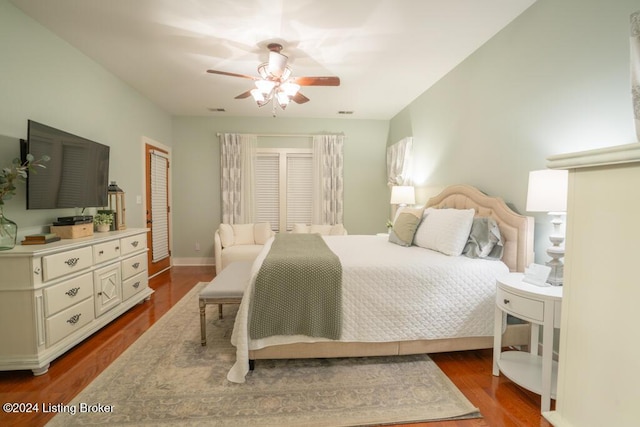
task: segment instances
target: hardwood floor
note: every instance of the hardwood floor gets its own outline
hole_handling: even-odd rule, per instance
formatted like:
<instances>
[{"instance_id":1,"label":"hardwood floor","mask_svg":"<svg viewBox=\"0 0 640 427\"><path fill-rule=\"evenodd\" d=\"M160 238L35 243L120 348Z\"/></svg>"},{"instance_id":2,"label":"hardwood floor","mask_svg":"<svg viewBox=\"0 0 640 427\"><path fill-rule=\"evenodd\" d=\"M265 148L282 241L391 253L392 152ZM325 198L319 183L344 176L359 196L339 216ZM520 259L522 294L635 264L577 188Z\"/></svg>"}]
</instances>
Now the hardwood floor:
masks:
<instances>
[{"instance_id":1,"label":"hardwood floor","mask_svg":"<svg viewBox=\"0 0 640 427\"><path fill-rule=\"evenodd\" d=\"M150 285L155 291L150 301L136 306L101 330L53 362L45 375L34 377L30 371L10 371L0 372L0 402L33 403L45 404L67 403L86 386L191 289L198 281L208 281L215 275L213 267L174 267L150 280ZM479 408L484 418L480 419L414 424L406 424L405 427L539 426L544 427L552 426L540 415L540 397L520 388L502 376L496 377L491 376L492 360L492 350L473 351L435 354L430 356L472 403ZM49 413L10 414L0 411L0 426L43 426L54 414Z\"/></svg>"}]
</instances>

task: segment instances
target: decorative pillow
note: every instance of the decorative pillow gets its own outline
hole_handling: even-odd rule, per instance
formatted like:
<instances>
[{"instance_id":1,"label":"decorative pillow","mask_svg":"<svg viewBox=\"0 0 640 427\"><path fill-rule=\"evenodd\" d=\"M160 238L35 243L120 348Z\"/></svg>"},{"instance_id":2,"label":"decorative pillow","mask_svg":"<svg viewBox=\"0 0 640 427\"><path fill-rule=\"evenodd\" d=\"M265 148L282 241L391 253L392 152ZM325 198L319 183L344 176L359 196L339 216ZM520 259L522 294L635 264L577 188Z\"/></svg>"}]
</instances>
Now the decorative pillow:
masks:
<instances>
[{"instance_id":1,"label":"decorative pillow","mask_svg":"<svg viewBox=\"0 0 640 427\"><path fill-rule=\"evenodd\" d=\"M417 228L422 218L424 210L423 208L404 208L397 214L392 228L389 234L389 242L404 246L411 246Z\"/></svg>"},{"instance_id":2,"label":"decorative pillow","mask_svg":"<svg viewBox=\"0 0 640 427\"><path fill-rule=\"evenodd\" d=\"M263 223L256 223L254 226L254 236L255 244L264 245L267 241L272 235L272 231L270 227L270 222L265 222Z\"/></svg>"},{"instance_id":3,"label":"decorative pillow","mask_svg":"<svg viewBox=\"0 0 640 427\"><path fill-rule=\"evenodd\" d=\"M310 226L303 224L295 223L293 226L292 233L309 233Z\"/></svg>"},{"instance_id":4,"label":"decorative pillow","mask_svg":"<svg viewBox=\"0 0 640 427\"><path fill-rule=\"evenodd\" d=\"M438 251L447 255L458 256L462 253L469 236L475 212L475 209L440 209L428 208L425 212L425 217L416 233L415 244L421 247Z\"/></svg>"},{"instance_id":5,"label":"decorative pillow","mask_svg":"<svg viewBox=\"0 0 640 427\"><path fill-rule=\"evenodd\" d=\"M255 244L254 235L254 224L231 224L234 232L234 245L251 245Z\"/></svg>"},{"instance_id":6,"label":"decorative pillow","mask_svg":"<svg viewBox=\"0 0 640 427\"><path fill-rule=\"evenodd\" d=\"M220 224L219 229L219 234L221 241L222 247L228 247L234 245L234 232L232 226L228 224Z\"/></svg>"},{"instance_id":7,"label":"decorative pillow","mask_svg":"<svg viewBox=\"0 0 640 427\"><path fill-rule=\"evenodd\" d=\"M481 258L493 260L498 260L502 258L504 248L499 228L497 223L492 217L478 217L474 219L469 237L463 251L464 255L471 258Z\"/></svg>"}]
</instances>

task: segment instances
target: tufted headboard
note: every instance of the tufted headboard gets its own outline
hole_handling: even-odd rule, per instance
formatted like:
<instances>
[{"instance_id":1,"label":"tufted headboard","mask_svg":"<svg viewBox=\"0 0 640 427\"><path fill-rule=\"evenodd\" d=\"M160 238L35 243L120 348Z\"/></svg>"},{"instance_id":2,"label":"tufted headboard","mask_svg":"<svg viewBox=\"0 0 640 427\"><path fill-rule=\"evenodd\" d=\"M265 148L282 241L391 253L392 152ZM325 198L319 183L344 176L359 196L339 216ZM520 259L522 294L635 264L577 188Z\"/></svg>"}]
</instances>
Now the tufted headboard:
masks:
<instances>
[{"instance_id":1,"label":"tufted headboard","mask_svg":"<svg viewBox=\"0 0 640 427\"><path fill-rule=\"evenodd\" d=\"M504 250L502 261L513 271L523 272L525 268L534 261L533 247L534 243L534 218L518 214L509 208L501 198L488 196L473 186L467 185L454 185L446 188L439 194L429 199L424 207L466 209L474 208L477 216L488 216L494 218L498 224L504 244Z\"/></svg>"}]
</instances>

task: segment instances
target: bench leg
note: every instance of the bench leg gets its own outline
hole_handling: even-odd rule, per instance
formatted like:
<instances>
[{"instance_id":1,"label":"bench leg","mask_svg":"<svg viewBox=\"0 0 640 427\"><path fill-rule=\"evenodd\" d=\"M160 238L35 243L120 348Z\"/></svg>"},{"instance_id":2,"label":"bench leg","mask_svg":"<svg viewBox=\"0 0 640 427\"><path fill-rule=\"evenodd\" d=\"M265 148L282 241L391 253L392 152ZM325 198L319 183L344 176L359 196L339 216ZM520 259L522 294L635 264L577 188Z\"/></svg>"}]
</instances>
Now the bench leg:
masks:
<instances>
[{"instance_id":1,"label":"bench leg","mask_svg":"<svg viewBox=\"0 0 640 427\"><path fill-rule=\"evenodd\" d=\"M205 301L201 300L199 300L200 319L201 333L201 344L202 346L206 346L206 326L205 311L206 305Z\"/></svg>"},{"instance_id":2,"label":"bench leg","mask_svg":"<svg viewBox=\"0 0 640 427\"><path fill-rule=\"evenodd\" d=\"M224 318L223 317L223 304L218 304L219 318L220 319Z\"/></svg>"}]
</instances>

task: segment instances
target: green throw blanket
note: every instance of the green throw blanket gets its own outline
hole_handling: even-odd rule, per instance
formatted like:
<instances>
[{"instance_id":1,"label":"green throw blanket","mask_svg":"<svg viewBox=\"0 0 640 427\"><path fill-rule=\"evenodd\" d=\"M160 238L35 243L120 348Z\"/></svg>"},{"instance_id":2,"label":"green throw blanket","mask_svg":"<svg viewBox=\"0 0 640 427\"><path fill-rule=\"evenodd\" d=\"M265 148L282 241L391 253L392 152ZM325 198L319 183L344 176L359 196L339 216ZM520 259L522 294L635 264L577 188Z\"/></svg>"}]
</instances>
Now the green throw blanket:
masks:
<instances>
[{"instance_id":1,"label":"green throw blanket","mask_svg":"<svg viewBox=\"0 0 640 427\"><path fill-rule=\"evenodd\" d=\"M339 339L341 334L342 310L342 269L339 258L330 250L319 234L294 234L278 233L257 275L249 320L250 336L253 340L276 335L303 335L333 339Z\"/></svg>"}]
</instances>

